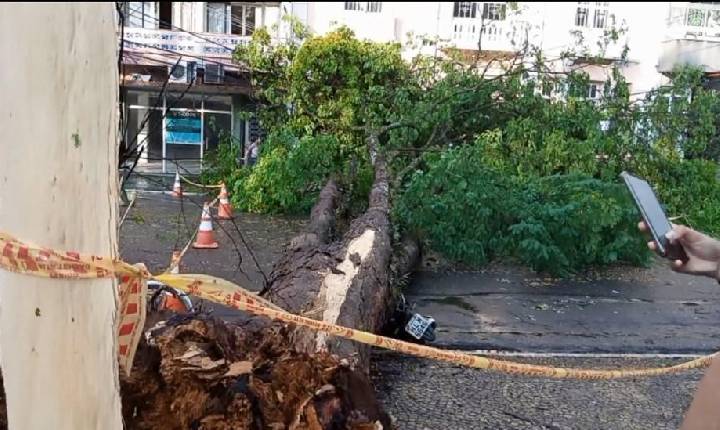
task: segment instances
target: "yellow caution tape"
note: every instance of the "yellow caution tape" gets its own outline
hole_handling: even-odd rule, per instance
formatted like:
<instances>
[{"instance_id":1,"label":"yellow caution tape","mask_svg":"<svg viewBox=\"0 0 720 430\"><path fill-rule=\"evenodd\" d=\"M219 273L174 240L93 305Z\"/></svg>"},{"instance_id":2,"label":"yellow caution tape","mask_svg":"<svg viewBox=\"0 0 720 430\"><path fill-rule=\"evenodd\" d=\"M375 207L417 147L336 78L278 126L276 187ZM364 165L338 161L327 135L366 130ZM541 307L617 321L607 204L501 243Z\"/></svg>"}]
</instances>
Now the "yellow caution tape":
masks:
<instances>
[{"instance_id":1,"label":"yellow caution tape","mask_svg":"<svg viewBox=\"0 0 720 430\"><path fill-rule=\"evenodd\" d=\"M71 252L59 252L20 242L8 235L0 232L0 268L19 273L44 277L88 279L118 277L121 281L121 296L131 296L144 301L144 294L140 296L141 288L136 288L151 278L194 296L274 320L305 327L365 344L411 355L469 367L492 370L504 373L539 377L585 379L607 379L667 375L708 366L717 353L668 367L619 370L600 370L556 367L527 364L481 356L477 356L411 343L288 313L270 302L226 280L206 275L165 273L153 276L141 265L133 266L122 261ZM121 364L128 373L139 337L136 333L143 327L135 321L133 326L122 324L128 310L123 306L119 335L127 335L127 331L132 330L134 335L120 345L127 345L126 351L120 350ZM130 310L139 311L137 307L130 306Z\"/></svg>"},{"instance_id":2,"label":"yellow caution tape","mask_svg":"<svg viewBox=\"0 0 720 430\"><path fill-rule=\"evenodd\" d=\"M178 172L179 177L184 181L190 185L195 186L201 188L221 188L223 184L211 185L199 184L191 181L182 175L181 176Z\"/></svg>"}]
</instances>

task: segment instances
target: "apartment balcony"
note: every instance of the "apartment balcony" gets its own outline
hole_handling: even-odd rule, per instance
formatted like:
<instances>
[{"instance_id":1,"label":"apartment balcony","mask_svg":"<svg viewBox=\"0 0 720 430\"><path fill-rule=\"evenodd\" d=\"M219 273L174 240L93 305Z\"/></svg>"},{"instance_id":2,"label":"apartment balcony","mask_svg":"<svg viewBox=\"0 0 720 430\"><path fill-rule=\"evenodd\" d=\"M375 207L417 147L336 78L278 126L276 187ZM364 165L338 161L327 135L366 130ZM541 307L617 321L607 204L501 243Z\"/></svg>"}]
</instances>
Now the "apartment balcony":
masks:
<instances>
[{"instance_id":1,"label":"apartment balcony","mask_svg":"<svg viewBox=\"0 0 720 430\"><path fill-rule=\"evenodd\" d=\"M662 73L670 73L676 65L692 65L702 67L706 72L711 73L720 71L720 5L714 4L689 3L680 6L674 5L670 7L667 31L658 63L658 70Z\"/></svg>"},{"instance_id":2,"label":"apartment balcony","mask_svg":"<svg viewBox=\"0 0 720 430\"><path fill-rule=\"evenodd\" d=\"M720 4L712 4L690 3L683 6L670 6L670 16L668 22L668 36L672 39L681 39L711 41L720 41Z\"/></svg>"},{"instance_id":3,"label":"apartment balcony","mask_svg":"<svg viewBox=\"0 0 720 430\"><path fill-rule=\"evenodd\" d=\"M456 48L466 50L476 50L479 48L483 51L496 51L513 52L521 50L527 39L527 32L528 24L522 21L514 20L484 20L477 18L454 18L451 23L452 29L452 42Z\"/></svg>"}]
</instances>

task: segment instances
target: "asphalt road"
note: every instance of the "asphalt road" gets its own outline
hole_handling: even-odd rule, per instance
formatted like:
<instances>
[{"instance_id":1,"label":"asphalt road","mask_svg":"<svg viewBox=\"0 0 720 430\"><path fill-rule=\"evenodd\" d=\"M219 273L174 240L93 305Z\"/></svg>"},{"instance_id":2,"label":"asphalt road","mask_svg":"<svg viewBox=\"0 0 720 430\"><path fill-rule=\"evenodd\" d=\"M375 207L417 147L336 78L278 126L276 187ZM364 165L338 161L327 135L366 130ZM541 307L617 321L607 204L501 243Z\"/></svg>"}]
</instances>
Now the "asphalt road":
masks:
<instances>
[{"instance_id":1,"label":"asphalt road","mask_svg":"<svg viewBox=\"0 0 720 430\"><path fill-rule=\"evenodd\" d=\"M407 300L416 304L416 312L434 317L438 323L438 345L459 349L498 349L514 351L608 353L704 353L720 349L720 334L717 330L720 313L720 288L714 280L675 274L658 261L651 269L624 269L591 274L591 278L564 280L541 278L528 271L513 267L494 267L484 272L450 273L419 272L406 291Z\"/></svg>"},{"instance_id":2,"label":"asphalt road","mask_svg":"<svg viewBox=\"0 0 720 430\"><path fill-rule=\"evenodd\" d=\"M481 272L418 272L405 293L418 312L434 317L438 324L436 347L470 350L482 349L553 354L579 353L584 357L512 358L528 362L594 368L650 367L675 363L679 360L666 358L668 354L701 354L720 349L718 331L720 289L715 282L677 275L658 264L651 269L615 269L562 281L540 277L521 268L497 266ZM379 351L374 355L373 376L378 393L399 429L677 429L702 371L656 378L597 382L541 379L505 375L457 367ZM190 250L183 261L182 271L206 273L230 279L255 291L262 287L262 279L243 240L255 254L263 271L268 274L286 242L304 227L304 220L238 214L235 225L226 221L215 224L219 250ZM182 204L170 195L142 195L129 213L120 233L121 257L130 262L145 262L153 272L167 268L172 250L183 246L199 221L201 197L192 197ZM643 358L606 358L607 353L619 355L634 353ZM233 319L233 311L217 308L217 316Z\"/></svg>"}]
</instances>

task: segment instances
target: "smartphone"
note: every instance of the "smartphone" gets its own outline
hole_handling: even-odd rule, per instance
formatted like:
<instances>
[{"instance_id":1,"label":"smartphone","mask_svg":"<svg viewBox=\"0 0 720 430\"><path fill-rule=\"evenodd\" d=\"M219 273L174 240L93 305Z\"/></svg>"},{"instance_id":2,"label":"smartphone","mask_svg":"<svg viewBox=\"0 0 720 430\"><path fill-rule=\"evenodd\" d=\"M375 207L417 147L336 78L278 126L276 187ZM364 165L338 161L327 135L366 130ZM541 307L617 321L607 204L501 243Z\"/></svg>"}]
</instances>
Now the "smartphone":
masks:
<instances>
[{"instance_id":1,"label":"smartphone","mask_svg":"<svg viewBox=\"0 0 720 430\"><path fill-rule=\"evenodd\" d=\"M657 246L657 250L660 255L672 260L679 260L686 262L689 258L680 244L671 244L666 237L667 233L672 230L672 226L660 204L653 190L647 181L632 175L627 172L621 172L621 176L633 197L638 208Z\"/></svg>"}]
</instances>

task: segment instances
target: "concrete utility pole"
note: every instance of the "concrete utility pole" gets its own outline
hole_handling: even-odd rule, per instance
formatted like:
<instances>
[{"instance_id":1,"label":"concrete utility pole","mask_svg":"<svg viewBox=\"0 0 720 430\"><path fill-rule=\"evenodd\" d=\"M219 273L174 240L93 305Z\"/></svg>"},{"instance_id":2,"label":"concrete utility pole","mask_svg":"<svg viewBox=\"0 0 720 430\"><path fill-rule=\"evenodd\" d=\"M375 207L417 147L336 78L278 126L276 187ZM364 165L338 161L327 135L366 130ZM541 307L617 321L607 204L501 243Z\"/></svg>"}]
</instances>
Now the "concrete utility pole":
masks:
<instances>
[{"instance_id":1,"label":"concrete utility pole","mask_svg":"<svg viewBox=\"0 0 720 430\"><path fill-rule=\"evenodd\" d=\"M23 240L62 250L71 250L105 256L117 256L117 114L118 82L114 3L1 3L0 8L0 133L0 229ZM118 384L117 347L115 333L117 285L114 280L55 280L15 274L0 270L0 361L6 394L10 429L122 429L122 422Z\"/></svg>"}]
</instances>

